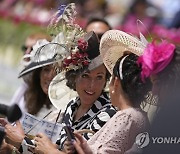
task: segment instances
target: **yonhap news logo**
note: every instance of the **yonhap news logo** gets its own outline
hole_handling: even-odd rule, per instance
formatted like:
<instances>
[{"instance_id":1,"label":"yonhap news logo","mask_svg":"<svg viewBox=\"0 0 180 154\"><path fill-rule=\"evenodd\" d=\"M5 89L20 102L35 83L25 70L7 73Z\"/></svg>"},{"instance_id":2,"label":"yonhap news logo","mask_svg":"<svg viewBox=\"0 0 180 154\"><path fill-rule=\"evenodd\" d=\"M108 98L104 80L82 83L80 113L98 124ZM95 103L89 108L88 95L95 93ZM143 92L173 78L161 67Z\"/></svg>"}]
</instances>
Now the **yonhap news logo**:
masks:
<instances>
[{"instance_id":1,"label":"yonhap news logo","mask_svg":"<svg viewBox=\"0 0 180 154\"><path fill-rule=\"evenodd\" d=\"M139 134L136 136L136 138L135 142L138 147L139 148L143 148L147 146L148 146L149 143L156 144L180 144L180 137L150 137L149 133L148 132L144 132Z\"/></svg>"},{"instance_id":2,"label":"yonhap news logo","mask_svg":"<svg viewBox=\"0 0 180 154\"><path fill-rule=\"evenodd\" d=\"M147 146L148 145L150 141L149 134L146 132L142 133L141 133L136 136L136 141L135 142L139 148L143 148Z\"/></svg>"}]
</instances>

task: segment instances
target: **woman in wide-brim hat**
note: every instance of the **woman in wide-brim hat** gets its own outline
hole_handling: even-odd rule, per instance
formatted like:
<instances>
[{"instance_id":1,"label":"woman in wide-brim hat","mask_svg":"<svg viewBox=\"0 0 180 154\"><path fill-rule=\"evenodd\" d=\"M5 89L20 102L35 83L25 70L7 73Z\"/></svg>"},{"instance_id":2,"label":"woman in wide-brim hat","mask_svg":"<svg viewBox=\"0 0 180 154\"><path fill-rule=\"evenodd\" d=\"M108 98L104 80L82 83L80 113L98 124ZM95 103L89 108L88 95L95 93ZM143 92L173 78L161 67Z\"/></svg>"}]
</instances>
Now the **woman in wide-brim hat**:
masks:
<instances>
[{"instance_id":1,"label":"woman in wide-brim hat","mask_svg":"<svg viewBox=\"0 0 180 154\"><path fill-rule=\"evenodd\" d=\"M24 102L25 100L24 107L24 112L27 112L40 118L44 117L44 113L48 112L52 106L48 96L48 88L51 81L54 77L56 74L56 72L54 68L54 64L58 62L54 58L54 53L51 53L47 54L47 48L44 48L45 45L46 47L49 43L51 43L46 40L39 40L33 47L33 49L31 53L24 55L23 59L29 58L28 65L19 73L19 77L26 77L28 74L28 79L26 79L27 85L27 89L24 95ZM62 46L62 49L65 50ZM48 110L46 112L45 108L46 109Z\"/></svg>"},{"instance_id":2,"label":"woman in wide-brim hat","mask_svg":"<svg viewBox=\"0 0 180 154\"><path fill-rule=\"evenodd\" d=\"M26 78L27 89L26 90L23 97L20 102L16 102L20 107L22 109L23 115L21 120L20 118L20 122L17 122L15 126L14 126L10 124L6 124L5 129L6 134L6 138L12 141L11 143L11 147L12 145L18 148L21 144L26 135L24 130L26 128L27 131L26 122L26 117L33 115L40 119L44 119L43 118L46 114L50 113L47 118L47 120L51 122L55 121L58 114L59 110L56 109L51 103L48 96L48 88L51 81L55 76L56 72L54 68L54 64L58 61L54 59L54 54L45 55L46 51L43 47L48 44L51 43L46 40L45 39L43 40L39 40L33 47L33 51L29 54L24 57L25 58L29 57L30 58L29 65L28 65L21 71L20 76L21 77L25 77L23 76L28 75L28 79ZM25 153L29 153L27 149L27 146L23 146L24 152ZM34 124L32 121L32 125Z\"/></svg>"},{"instance_id":3,"label":"woman in wide-brim hat","mask_svg":"<svg viewBox=\"0 0 180 154\"><path fill-rule=\"evenodd\" d=\"M109 71L112 74L115 63L118 59L120 57L129 53L133 53L138 56L141 56L143 53L145 49L148 42L147 41L141 33L140 36L141 40L136 37L128 34L122 31L118 30L109 30L102 38L102 40L100 45L100 49L101 55L103 59L104 63L106 67ZM147 94L145 99L141 104L142 109L148 113L148 117L150 121L150 123L153 119L154 115L158 108L157 99L158 99L156 95L152 94L152 93L151 89Z\"/></svg>"}]
</instances>

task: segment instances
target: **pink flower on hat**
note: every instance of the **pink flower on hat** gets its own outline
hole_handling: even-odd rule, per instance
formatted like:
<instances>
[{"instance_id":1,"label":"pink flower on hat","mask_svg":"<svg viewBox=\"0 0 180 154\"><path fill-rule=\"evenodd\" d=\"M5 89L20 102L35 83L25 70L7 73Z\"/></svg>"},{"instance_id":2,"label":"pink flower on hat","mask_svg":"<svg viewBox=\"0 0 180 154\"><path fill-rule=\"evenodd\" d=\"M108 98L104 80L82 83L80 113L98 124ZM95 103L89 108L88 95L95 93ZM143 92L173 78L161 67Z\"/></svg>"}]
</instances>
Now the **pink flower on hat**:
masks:
<instances>
[{"instance_id":1,"label":"pink flower on hat","mask_svg":"<svg viewBox=\"0 0 180 154\"><path fill-rule=\"evenodd\" d=\"M71 66L78 66L82 67L84 66L88 66L90 62L88 58L88 54L84 52L82 53L81 53L78 51L74 53L72 53L70 57L64 59L63 62L63 68L66 69L67 69Z\"/></svg>"},{"instance_id":2,"label":"pink flower on hat","mask_svg":"<svg viewBox=\"0 0 180 154\"><path fill-rule=\"evenodd\" d=\"M173 57L174 53L175 45L167 42L168 41L163 41L159 44L155 44L157 43L154 41L153 42L148 44L144 51L144 54L138 58L138 65L139 63L142 67L141 77L144 82L144 79L152 75L152 74L156 74L160 72L169 64Z\"/></svg>"},{"instance_id":3,"label":"pink flower on hat","mask_svg":"<svg viewBox=\"0 0 180 154\"><path fill-rule=\"evenodd\" d=\"M82 38L81 37L78 41L78 48L84 51L85 50L86 50L88 46L88 42L86 41Z\"/></svg>"}]
</instances>

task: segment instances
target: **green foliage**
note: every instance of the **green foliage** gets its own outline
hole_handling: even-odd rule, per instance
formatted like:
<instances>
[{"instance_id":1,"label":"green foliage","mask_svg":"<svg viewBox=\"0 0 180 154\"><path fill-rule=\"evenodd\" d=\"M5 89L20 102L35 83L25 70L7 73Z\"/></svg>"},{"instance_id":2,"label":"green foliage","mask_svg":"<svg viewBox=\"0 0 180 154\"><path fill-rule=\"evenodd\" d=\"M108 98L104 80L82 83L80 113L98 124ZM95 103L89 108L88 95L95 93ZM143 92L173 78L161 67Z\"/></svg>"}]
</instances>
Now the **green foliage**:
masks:
<instances>
[{"instance_id":1,"label":"green foliage","mask_svg":"<svg viewBox=\"0 0 180 154\"><path fill-rule=\"evenodd\" d=\"M0 19L0 60L2 60L2 59L8 64L7 59L12 58L14 58L10 60L11 62L10 66L11 65L18 64L22 54L20 51L21 49L22 44L23 46L24 41L29 34L37 32L46 32L46 27L42 27L26 23L22 22L17 24L18 23L15 23L11 20L4 19Z\"/></svg>"}]
</instances>

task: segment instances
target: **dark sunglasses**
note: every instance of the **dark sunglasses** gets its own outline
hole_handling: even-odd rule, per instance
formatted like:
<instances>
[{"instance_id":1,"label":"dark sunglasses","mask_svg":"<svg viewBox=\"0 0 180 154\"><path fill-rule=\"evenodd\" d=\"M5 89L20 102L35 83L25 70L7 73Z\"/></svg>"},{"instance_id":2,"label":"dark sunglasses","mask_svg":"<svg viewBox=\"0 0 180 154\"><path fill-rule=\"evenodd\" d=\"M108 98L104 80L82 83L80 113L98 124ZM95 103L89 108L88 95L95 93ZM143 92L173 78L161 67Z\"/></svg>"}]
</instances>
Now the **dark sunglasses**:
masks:
<instances>
[{"instance_id":1,"label":"dark sunglasses","mask_svg":"<svg viewBox=\"0 0 180 154\"><path fill-rule=\"evenodd\" d=\"M34 49L31 47L28 47L24 45L21 47L21 49L24 53L28 48L30 48L30 52L31 51Z\"/></svg>"}]
</instances>

